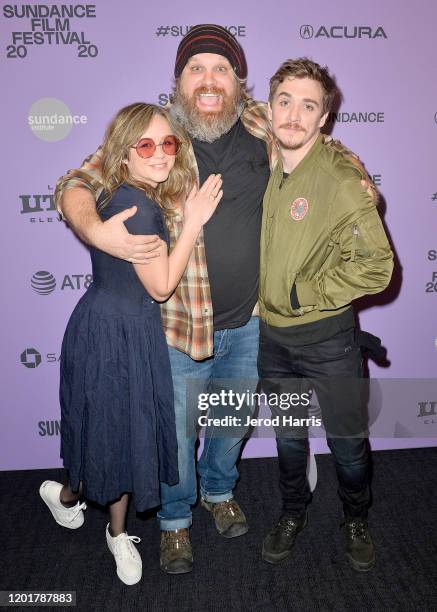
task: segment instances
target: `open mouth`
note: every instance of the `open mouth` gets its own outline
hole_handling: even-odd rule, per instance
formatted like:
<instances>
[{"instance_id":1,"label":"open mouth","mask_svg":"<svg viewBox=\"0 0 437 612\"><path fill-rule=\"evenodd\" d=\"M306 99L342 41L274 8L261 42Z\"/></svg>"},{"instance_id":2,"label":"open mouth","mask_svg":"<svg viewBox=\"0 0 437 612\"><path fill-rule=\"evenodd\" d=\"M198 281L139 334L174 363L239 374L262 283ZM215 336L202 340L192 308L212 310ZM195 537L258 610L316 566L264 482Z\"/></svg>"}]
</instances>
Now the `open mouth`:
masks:
<instances>
[{"instance_id":1,"label":"open mouth","mask_svg":"<svg viewBox=\"0 0 437 612\"><path fill-rule=\"evenodd\" d=\"M221 94L211 93L202 93L198 94L197 98L201 105L206 107L211 108L215 107L221 104L222 98Z\"/></svg>"}]
</instances>

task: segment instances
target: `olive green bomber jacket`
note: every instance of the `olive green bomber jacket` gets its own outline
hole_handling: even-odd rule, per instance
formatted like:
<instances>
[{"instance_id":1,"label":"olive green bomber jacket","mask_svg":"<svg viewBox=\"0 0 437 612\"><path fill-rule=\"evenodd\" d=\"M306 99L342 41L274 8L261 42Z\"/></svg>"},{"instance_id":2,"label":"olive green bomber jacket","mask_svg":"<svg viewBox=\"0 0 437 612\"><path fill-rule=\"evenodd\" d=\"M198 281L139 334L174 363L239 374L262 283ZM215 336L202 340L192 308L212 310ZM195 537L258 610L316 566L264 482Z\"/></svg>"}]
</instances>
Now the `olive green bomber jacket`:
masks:
<instances>
[{"instance_id":1,"label":"olive green bomber jacket","mask_svg":"<svg viewBox=\"0 0 437 612\"><path fill-rule=\"evenodd\" d=\"M321 134L316 142L304 158L287 178L283 178L282 162L277 164L272 174L264 197L261 242L260 292L260 317L270 325L282 327L311 322L340 313L350 306L351 301L366 294L375 294L385 289L390 280L393 268L393 255L374 202L360 181L367 178L361 170L342 154L325 145ZM293 309L290 302L290 293L295 282L300 309Z\"/></svg>"}]
</instances>

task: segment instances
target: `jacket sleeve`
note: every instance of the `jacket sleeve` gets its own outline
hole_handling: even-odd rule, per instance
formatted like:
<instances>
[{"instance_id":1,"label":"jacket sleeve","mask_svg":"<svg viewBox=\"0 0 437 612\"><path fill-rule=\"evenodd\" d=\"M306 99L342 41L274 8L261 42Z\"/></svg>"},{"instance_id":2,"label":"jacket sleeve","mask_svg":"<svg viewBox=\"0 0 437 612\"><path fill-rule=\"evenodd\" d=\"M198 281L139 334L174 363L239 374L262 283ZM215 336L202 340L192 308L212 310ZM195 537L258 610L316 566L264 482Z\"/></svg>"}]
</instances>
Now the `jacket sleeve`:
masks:
<instances>
[{"instance_id":1,"label":"jacket sleeve","mask_svg":"<svg viewBox=\"0 0 437 612\"><path fill-rule=\"evenodd\" d=\"M296 282L297 295L300 307L313 305L320 310L333 310L347 305L353 300L368 294L375 294L385 289L389 284L393 269L393 255L376 207L371 196L362 185L358 177L341 183L332 206L331 239L340 252L340 262L332 268L319 271L311 281Z\"/></svg>"},{"instance_id":2,"label":"jacket sleeve","mask_svg":"<svg viewBox=\"0 0 437 612\"><path fill-rule=\"evenodd\" d=\"M332 136L324 135L323 137L323 141L327 148L340 154L352 164L360 175L362 185L375 205L377 207L379 200L379 194L373 182L370 178L359 157L352 150L348 148L340 141L332 138Z\"/></svg>"},{"instance_id":3,"label":"jacket sleeve","mask_svg":"<svg viewBox=\"0 0 437 612\"><path fill-rule=\"evenodd\" d=\"M97 200L103 188L101 181L101 146L97 151L86 158L79 169L70 170L57 181L55 192L55 201L58 212L63 216L61 205L61 201L65 190L77 187L85 188L91 191Z\"/></svg>"}]
</instances>

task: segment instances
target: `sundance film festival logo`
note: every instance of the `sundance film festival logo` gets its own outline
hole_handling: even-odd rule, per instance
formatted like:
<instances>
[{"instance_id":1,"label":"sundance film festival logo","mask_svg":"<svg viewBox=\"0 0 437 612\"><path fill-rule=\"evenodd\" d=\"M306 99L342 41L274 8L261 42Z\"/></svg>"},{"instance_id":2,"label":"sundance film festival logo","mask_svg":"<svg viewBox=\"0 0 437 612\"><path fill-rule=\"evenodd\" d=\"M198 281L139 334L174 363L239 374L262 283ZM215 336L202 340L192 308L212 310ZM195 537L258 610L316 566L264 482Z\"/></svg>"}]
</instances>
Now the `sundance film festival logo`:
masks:
<instances>
[{"instance_id":1,"label":"sundance film festival logo","mask_svg":"<svg viewBox=\"0 0 437 612\"><path fill-rule=\"evenodd\" d=\"M42 98L33 103L28 113L28 125L32 132L36 137L49 142L55 142L66 138L74 126L86 125L88 121L87 115L73 115L70 110L64 102L55 98Z\"/></svg>"},{"instance_id":2,"label":"sundance film festival logo","mask_svg":"<svg viewBox=\"0 0 437 612\"><path fill-rule=\"evenodd\" d=\"M22 59L26 57L30 48L45 46L54 47L64 45L68 46L77 45L77 57L82 58L95 58L98 54L98 47L89 40L87 34L82 30L76 30L74 20L79 20L80 27L87 20L96 20L96 5L76 3L64 4L29 4L7 4L3 6L2 14L5 19L14 21L10 40L11 44L6 47L6 57L10 59ZM17 19L20 26L16 25Z\"/></svg>"},{"instance_id":3,"label":"sundance film festival logo","mask_svg":"<svg viewBox=\"0 0 437 612\"><path fill-rule=\"evenodd\" d=\"M27 368L31 369L35 369L41 364L42 358L40 352L33 348L27 348L21 353L20 358L21 363Z\"/></svg>"},{"instance_id":4,"label":"sundance film festival logo","mask_svg":"<svg viewBox=\"0 0 437 612\"><path fill-rule=\"evenodd\" d=\"M56 279L53 274L45 270L41 270L32 275L30 285L33 290L40 295L48 295L54 292L57 285ZM88 289L93 280L92 274L66 274L64 277L60 286L60 290L62 291L66 289L77 290Z\"/></svg>"},{"instance_id":5,"label":"sundance film festival logo","mask_svg":"<svg viewBox=\"0 0 437 612\"><path fill-rule=\"evenodd\" d=\"M155 33L155 37L165 37L169 36L176 37L182 37L186 35L194 26L182 25L161 25L156 28ZM229 33L235 37L246 37L246 25L226 25L222 27L224 27Z\"/></svg>"},{"instance_id":6,"label":"sundance film festival logo","mask_svg":"<svg viewBox=\"0 0 437 612\"><path fill-rule=\"evenodd\" d=\"M373 28L368 26L348 25L339 25L329 26L323 25L315 27L309 24L300 25L300 37L304 39L322 38L331 39L368 39L383 38L387 39L387 35L381 25Z\"/></svg>"}]
</instances>

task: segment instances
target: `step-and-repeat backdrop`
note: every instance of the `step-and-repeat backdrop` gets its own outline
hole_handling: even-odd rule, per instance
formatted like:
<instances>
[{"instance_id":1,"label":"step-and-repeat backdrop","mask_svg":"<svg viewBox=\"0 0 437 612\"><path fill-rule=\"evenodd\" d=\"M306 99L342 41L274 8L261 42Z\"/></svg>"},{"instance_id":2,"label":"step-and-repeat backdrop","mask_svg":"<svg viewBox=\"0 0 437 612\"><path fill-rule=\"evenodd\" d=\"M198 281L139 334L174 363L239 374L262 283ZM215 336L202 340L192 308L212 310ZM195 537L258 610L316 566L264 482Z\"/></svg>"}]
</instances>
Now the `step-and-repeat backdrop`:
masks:
<instances>
[{"instance_id":1,"label":"step-and-repeat backdrop","mask_svg":"<svg viewBox=\"0 0 437 612\"><path fill-rule=\"evenodd\" d=\"M382 368L370 363L370 375L376 379L371 396L373 448L395 448L437 444L437 395L433 382L437 369L437 176L435 170L437 131L437 65L435 47L436 4L431 0L406 3L390 0L349 1L300 3L287 0L259 3L232 0L152 3L141 0L98 0L93 3L4 3L0 4L2 91L3 156L2 199L3 296L1 301L2 359L0 470L60 466L58 384L60 346L66 322L77 301L92 281L88 251L57 216L53 202L56 179L97 148L109 120L122 105L142 100L165 105L171 92L175 52L181 37L196 23L218 23L228 28L245 49L249 68L249 82L255 98L266 99L269 78L285 58L308 56L332 69L343 93L343 101L330 120L331 133L359 154L381 192L381 211L396 254L396 268L391 287L384 294L358 304L361 327L381 337L388 350L388 363ZM274 438L256 434L246 445L245 456L275 455ZM314 451L326 451L323 440L316 436L311 443Z\"/></svg>"}]
</instances>

